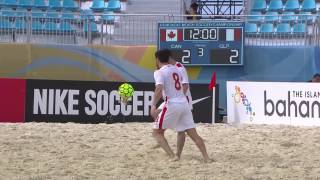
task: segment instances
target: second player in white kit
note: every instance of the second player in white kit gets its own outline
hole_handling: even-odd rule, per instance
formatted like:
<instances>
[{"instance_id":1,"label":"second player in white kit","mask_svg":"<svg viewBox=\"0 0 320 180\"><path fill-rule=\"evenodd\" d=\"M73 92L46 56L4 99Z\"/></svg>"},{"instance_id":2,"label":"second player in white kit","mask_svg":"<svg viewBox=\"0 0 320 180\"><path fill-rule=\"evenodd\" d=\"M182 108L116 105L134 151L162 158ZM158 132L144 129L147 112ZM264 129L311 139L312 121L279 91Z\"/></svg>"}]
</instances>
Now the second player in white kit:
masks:
<instances>
[{"instance_id":1,"label":"second player in white kit","mask_svg":"<svg viewBox=\"0 0 320 180\"><path fill-rule=\"evenodd\" d=\"M180 63L175 61L176 60L172 60L170 61L174 61L175 66L177 67L182 76L183 82L183 83L188 84L189 87L189 82L189 81L187 72L185 67ZM186 97L189 104L191 110L193 109L192 100L191 92L190 91L190 86L187 90L185 94Z\"/></svg>"}]
</instances>

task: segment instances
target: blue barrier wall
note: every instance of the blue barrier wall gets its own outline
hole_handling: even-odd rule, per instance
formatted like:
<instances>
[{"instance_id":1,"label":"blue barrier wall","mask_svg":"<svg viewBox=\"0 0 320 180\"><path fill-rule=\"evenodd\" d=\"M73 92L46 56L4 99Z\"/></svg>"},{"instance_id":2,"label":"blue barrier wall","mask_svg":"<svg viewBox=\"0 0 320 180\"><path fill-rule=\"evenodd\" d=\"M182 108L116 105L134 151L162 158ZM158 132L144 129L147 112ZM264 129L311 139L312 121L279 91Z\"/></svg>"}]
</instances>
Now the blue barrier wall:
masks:
<instances>
[{"instance_id":1,"label":"blue barrier wall","mask_svg":"<svg viewBox=\"0 0 320 180\"><path fill-rule=\"evenodd\" d=\"M99 81L120 81L153 82L153 74L155 67L154 53L157 46L80 46L58 45L7 44L0 44L0 77L31 79L74 80ZM188 72L191 83L209 83L213 72L217 72L217 81L220 85L220 107L226 108L226 81L231 80L256 81L272 81L303 82L308 81L314 73L320 71L320 47L257 47L245 46L244 66L234 66L230 67L226 66L188 67Z\"/></svg>"}]
</instances>

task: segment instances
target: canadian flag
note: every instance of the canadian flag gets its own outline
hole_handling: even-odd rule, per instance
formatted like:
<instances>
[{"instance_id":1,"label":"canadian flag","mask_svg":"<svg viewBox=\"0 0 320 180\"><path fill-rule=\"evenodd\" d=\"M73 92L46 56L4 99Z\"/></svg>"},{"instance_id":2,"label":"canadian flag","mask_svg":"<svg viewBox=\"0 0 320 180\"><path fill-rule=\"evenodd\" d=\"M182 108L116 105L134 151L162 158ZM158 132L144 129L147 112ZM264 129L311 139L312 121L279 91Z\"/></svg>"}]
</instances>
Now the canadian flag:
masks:
<instances>
[{"instance_id":1,"label":"canadian flag","mask_svg":"<svg viewBox=\"0 0 320 180\"><path fill-rule=\"evenodd\" d=\"M161 29L160 32L160 40L163 41L182 41L183 37L183 34L182 29Z\"/></svg>"}]
</instances>

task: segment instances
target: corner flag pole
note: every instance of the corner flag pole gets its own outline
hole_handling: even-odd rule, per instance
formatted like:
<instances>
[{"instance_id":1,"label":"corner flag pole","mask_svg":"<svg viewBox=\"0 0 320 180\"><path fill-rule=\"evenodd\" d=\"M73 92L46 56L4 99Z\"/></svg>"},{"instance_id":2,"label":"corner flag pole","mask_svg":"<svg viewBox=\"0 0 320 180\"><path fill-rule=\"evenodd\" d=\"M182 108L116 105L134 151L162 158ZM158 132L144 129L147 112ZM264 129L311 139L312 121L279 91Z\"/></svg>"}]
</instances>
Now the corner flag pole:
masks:
<instances>
[{"instance_id":1,"label":"corner flag pole","mask_svg":"<svg viewBox=\"0 0 320 180\"><path fill-rule=\"evenodd\" d=\"M208 89L209 87L209 91L212 91L212 124L214 124L216 119L216 103L215 105L216 101L216 91L215 93L216 89L216 72L213 72L211 80Z\"/></svg>"}]
</instances>

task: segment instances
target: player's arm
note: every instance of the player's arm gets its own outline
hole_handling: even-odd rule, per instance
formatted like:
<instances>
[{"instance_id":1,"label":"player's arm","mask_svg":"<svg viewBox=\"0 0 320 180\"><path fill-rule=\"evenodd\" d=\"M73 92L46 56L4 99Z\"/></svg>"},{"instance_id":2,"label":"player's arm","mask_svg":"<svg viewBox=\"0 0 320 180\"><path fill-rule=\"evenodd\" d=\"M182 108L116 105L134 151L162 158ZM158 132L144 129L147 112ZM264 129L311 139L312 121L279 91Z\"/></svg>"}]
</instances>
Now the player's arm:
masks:
<instances>
[{"instance_id":1,"label":"player's arm","mask_svg":"<svg viewBox=\"0 0 320 180\"><path fill-rule=\"evenodd\" d=\"M151 110L151 115L155 120L160 112L159 110L158 112L156 106L159 101L162 97L162 95L163 85L159 84L157 85L156 85L153 97L152 105Z\"/></svg>"},{"instance_id":2,"label":"player's arm","mask_svg":"<svg viewBox=\"0 0 320 180\"><path fill-rule=\"evenodd\" d=\"M180 67L183 69L179 72L181 72L182 78L182 85L184 94L186 94L189 88L189 84L188 75L186 69L184 67Z\"/></svg>"},{"instance_id":3,"label":"player's arm","mask_svg":"<svg viewBox=\"0 0 320 180\"><path fill-rule=\"evenodd\" d=\"M156 106L159 101L162 97L162 95L163 85L161 84L157 84L159 85L156 85L153 97L153 100L152 105L155 106Z\"/></svg>"},{"instance_id":4,"label":"player's arm","mask_svg":"<svg viewBox=\"0 0 320 180\"><path fill-rule=\"evenodd\" d=\"M183 93L186 94L189 88L189 83L185 83L183 84L182 85L183 89Z\"/></svg>"},{"instance_id":5,"label":"player's arm","mask_svg":"<svg viewBox=\"0 0 320 180\"><path fill-rule=\"evenodd\" d=\"M154 93L152 101L151 112L150 112L152 117L155 119L156 119L159 113L156 108L156 106L159 101L162 97L162 93L163 89L164 80L160 72L158 71L157 70L154 74L155 84L156 84Z\"/></svg>"}]
</instances>

